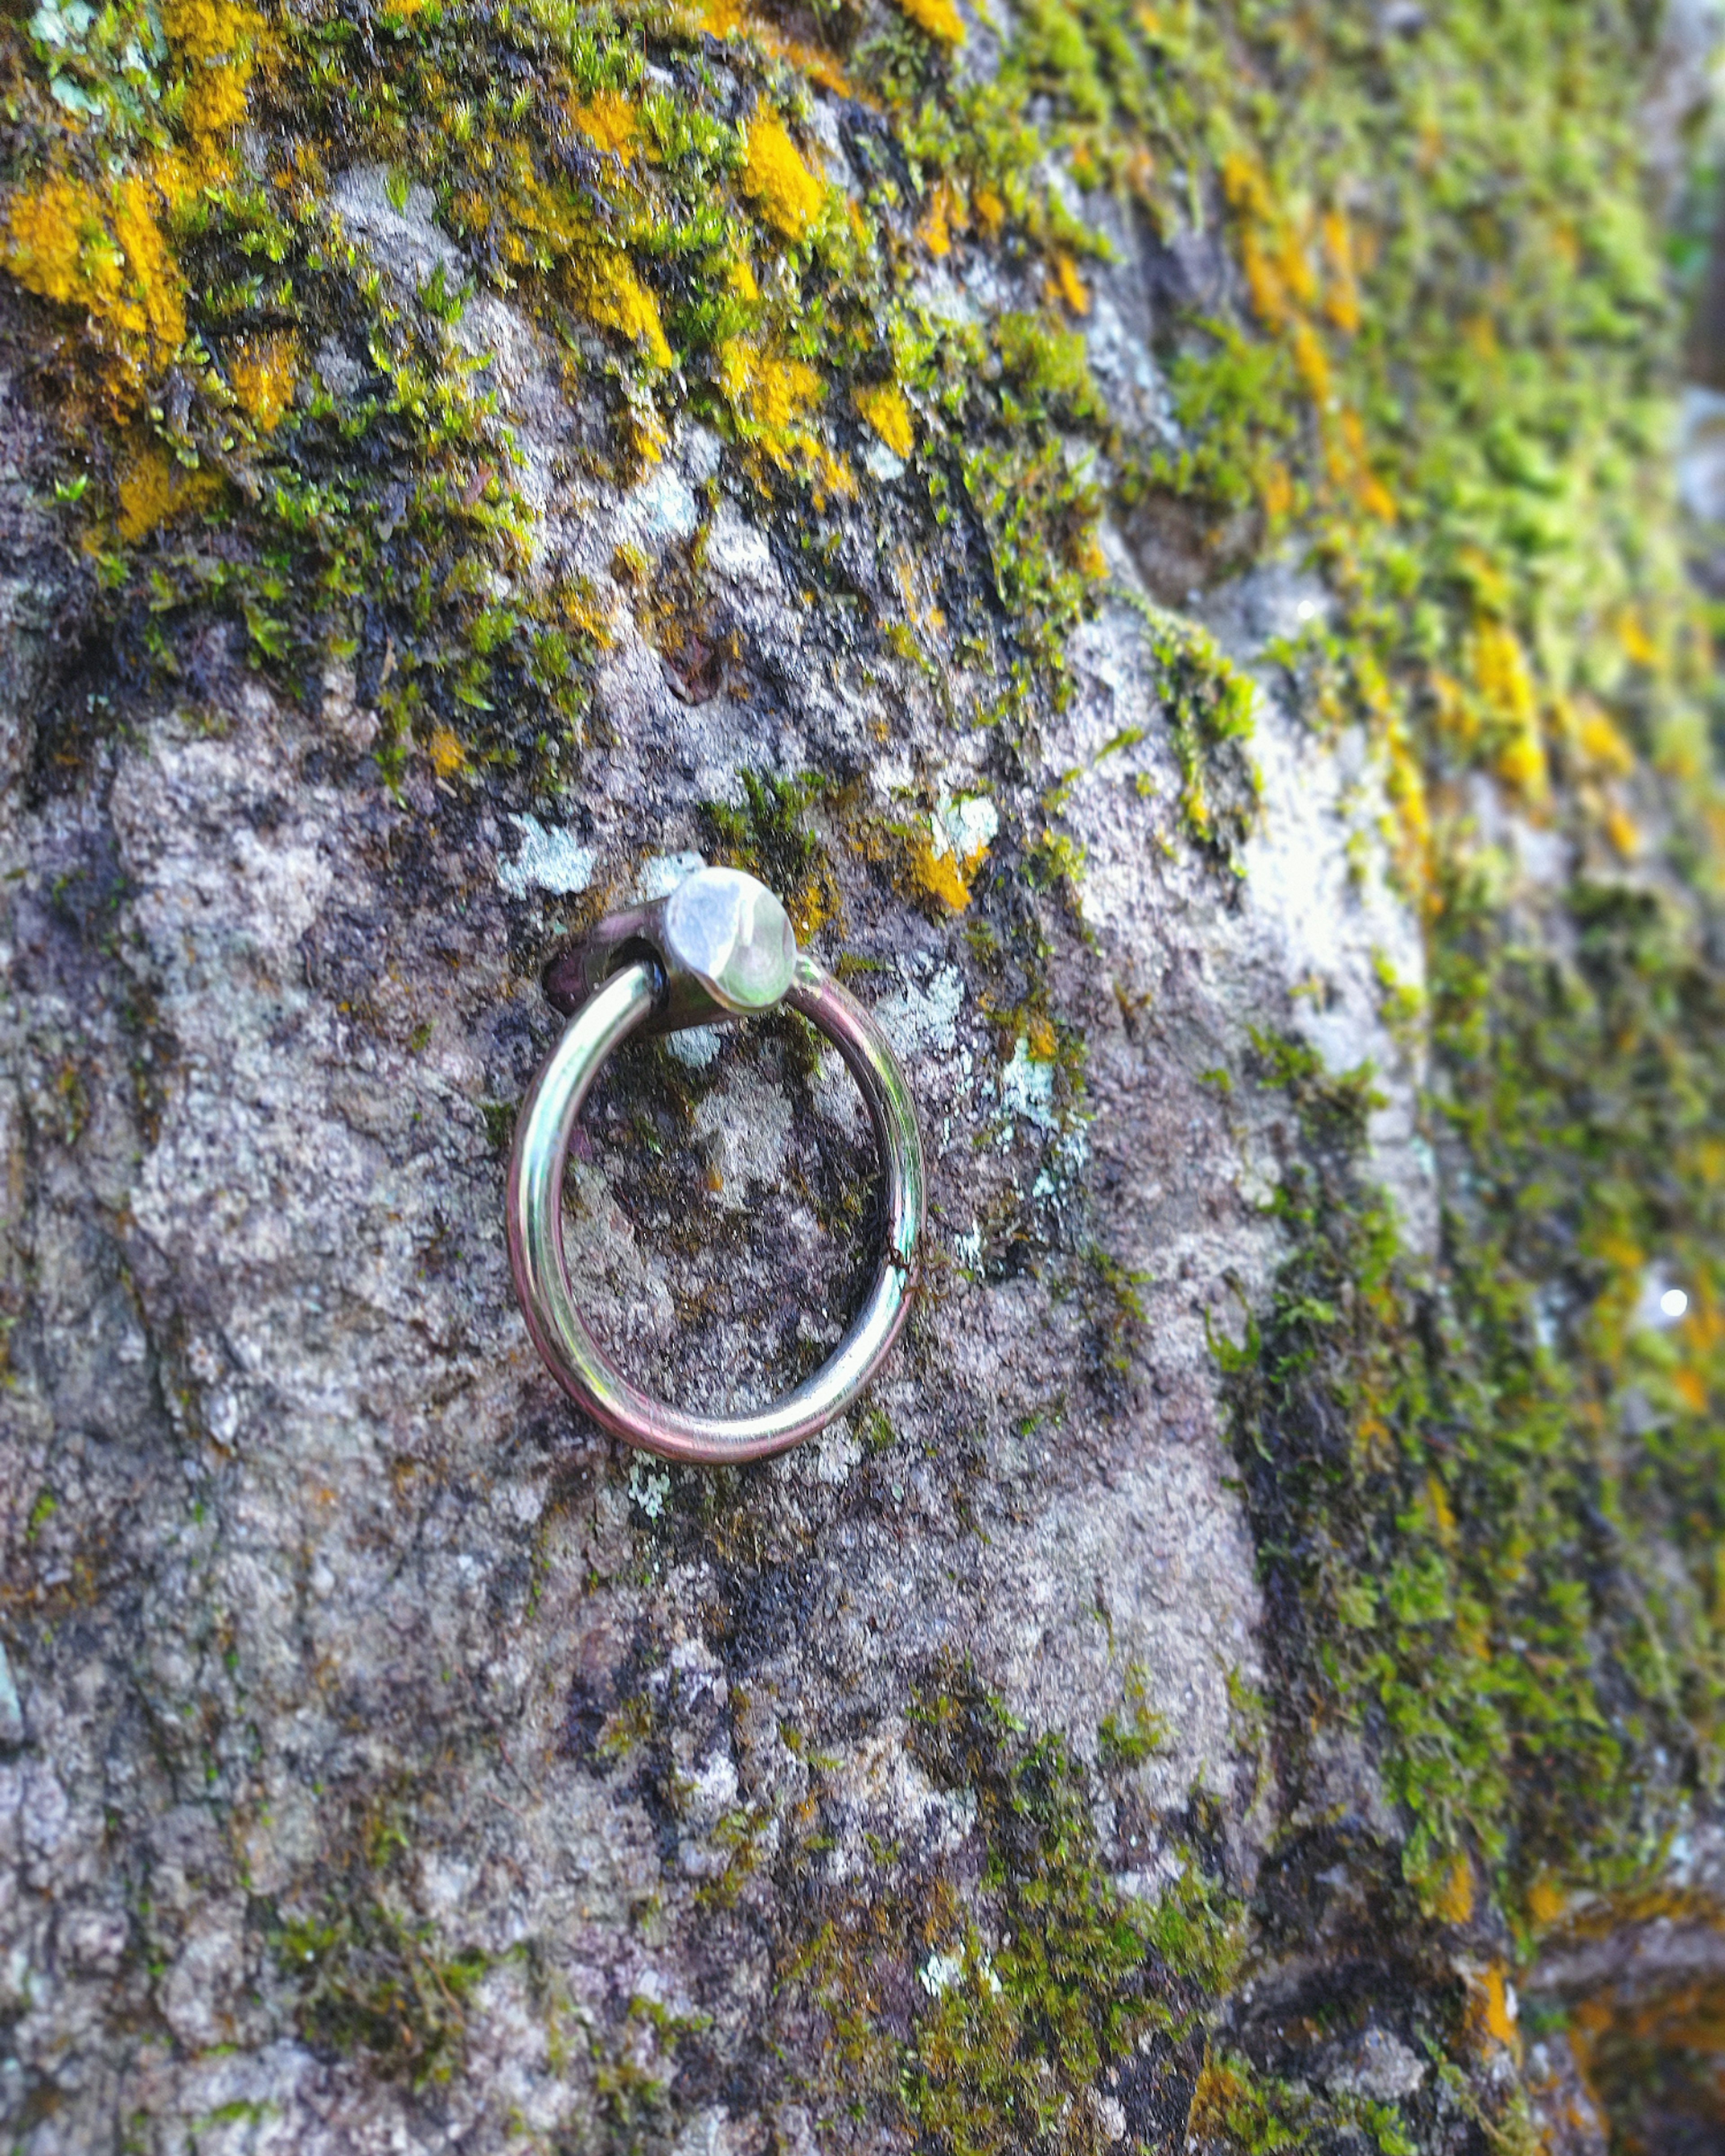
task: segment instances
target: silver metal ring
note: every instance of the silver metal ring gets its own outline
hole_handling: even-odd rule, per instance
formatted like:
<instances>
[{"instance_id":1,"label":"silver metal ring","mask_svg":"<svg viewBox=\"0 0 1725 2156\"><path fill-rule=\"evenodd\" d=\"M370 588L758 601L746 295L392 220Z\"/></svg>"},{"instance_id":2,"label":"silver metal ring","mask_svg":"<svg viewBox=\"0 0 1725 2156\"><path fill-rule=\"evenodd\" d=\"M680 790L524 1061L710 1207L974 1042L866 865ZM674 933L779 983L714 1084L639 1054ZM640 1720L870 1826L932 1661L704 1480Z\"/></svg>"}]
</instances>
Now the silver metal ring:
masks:
<instances>
[{"instance_id":1,"label":"silver metal ring","mask_svg":"<svg viewBox=\"0 0 1725 2156\"><path fill-rule=\"evenodd\" d=\"M667 898L609 918L547 968L544 983L550 1001L573 1015L525 1101L518 1118L507 1190L507 1236L516 1289L538 1353L560 1384L599 1424L630 1444L672 1460L706 1464L736 1463L780 1453L814 1435L855 1401L896 1341L916 1283L927 1201L924 1160L914 1103L906 1076L872 1016L796 945L787 916L767 886L735 870L700 870ZM768 1408L736 1416L709 1416L671 1408L638 1388L593 1337L578 1312L568 1276L562 1220L564 1171L576 1122L598 1071L615 1049L636 1033L668 1031L756 1014L783 1004L798 1011L833 1042L856 1081L869 1111L886 1183L886 1245L869 1294L839 1344L817 1372Z\"/></svg>"}]
</instances>

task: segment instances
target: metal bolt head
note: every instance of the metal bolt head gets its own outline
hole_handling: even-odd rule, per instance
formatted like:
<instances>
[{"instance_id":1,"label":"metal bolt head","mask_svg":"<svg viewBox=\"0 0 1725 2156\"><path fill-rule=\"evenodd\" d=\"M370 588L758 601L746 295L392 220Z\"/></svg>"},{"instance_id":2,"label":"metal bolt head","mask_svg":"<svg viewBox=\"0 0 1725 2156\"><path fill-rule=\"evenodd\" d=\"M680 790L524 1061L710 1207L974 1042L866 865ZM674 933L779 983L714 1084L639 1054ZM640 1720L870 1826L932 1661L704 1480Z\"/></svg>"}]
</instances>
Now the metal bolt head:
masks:
<instances>
[{"instance_id":1,"label":"metal bolt head","mask_svg":"<svg viewBox=\"0 0 1725 2156\"><path fill-rule=\"evenodd\" d=\"M688 876L669 898L663 918L664 956L670 968L693 975L724 1009L743 1015L770 1009L781 1001L794 981L798 955L793 931L782 903L767 886L744 872L727 868L708 868Z\"/></svg>"}]
</instances>

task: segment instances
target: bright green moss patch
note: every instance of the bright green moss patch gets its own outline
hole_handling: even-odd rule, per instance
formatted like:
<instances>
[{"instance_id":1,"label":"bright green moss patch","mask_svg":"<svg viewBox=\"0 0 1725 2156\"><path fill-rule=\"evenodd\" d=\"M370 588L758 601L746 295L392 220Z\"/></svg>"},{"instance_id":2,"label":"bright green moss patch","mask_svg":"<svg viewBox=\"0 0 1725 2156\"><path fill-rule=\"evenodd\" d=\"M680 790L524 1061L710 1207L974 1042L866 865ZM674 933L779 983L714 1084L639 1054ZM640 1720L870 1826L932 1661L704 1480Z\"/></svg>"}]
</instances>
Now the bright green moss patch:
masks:
<instances>
[{"instance_id":1,"label":"bright green moss patch","mask_svg":"<svg viewBox=\"0 0 1725 2156\"><path fill-rule=\"evenodd\" d=\"M1708 1418L1693 1404L1712 1379L1687 1343L1625 1324L1653 1245L1701 1274L1696 1237L1712 1230L1714 1197L1649 1170L1658 1153L1704 1142L1716 1117L1717 987L1681 942L1659 958L1595 932L1571 968L1480 944L1478 961L1503 968L1487 1029L1450 1088L1450 1115L1481 1163L1451 1212L1436 1273L1410 1262L1360 1160L1369 1081L1327 1079L1305 1050L1265 1042L1268 1070L1296 1104L1304 1139L1277 1201L1296 1244L1260 1336L1224 1355L1291 1716L1344 1711L1378 1739L1389 1786L1413 1824L1404 1865L1430 1908L1445 1909L1456 1851L1482 1858L1512 1912L1538 1909L1553 1880L1604 1884L1631 1876L1716 1775L1717 1470ZM1455 1012L1447 972L1435 989L1440 1039ZM1697 1377L1659 1389L1659 1368Z\"/></svg>"}]
</instances>

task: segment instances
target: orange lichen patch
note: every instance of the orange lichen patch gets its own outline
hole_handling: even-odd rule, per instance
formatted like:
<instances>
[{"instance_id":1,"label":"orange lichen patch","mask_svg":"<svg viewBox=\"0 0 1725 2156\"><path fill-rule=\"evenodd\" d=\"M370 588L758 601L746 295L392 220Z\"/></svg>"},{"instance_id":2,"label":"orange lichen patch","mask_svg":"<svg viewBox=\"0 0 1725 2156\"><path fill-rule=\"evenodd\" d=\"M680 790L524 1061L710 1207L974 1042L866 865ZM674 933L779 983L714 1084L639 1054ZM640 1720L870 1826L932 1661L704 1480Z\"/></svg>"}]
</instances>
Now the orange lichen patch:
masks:
<instances>
[{"instance_id":1,"label":"orange lichen patch","mask_svg":"<svg viewBox=\"0 0 1725 2156\"><path fill-rule=\"evenodd\" d=\"M1240 237L1240 262L1255 312L1267 328L1278 329L1286 321L1290 309L1281 275L1255 230L1248 227Z\"/></svg>"},{"instance_id":2,"label":"orange lichen patch","mask_svg":"<svg viewBox=\"0 0 1725 2156\"><path fill-rule=\"evenodd\" d=\"M223 4L221 0L167 0L161 13L164 29L178 58L201 64L251 52L263 26L261 15L249 8Z\"/></svg>"},{"instance_id":3,"label":"orange lichen patch","mask_svg":"<svg viewBox=\"0 0 1725 2156\"><path fill-rule=\"evenodd\" d=\"M1296 303L1302 308L1310 308L1317 297L1317 277L1302 238L1291 223L1285 220L1281 223L1276 259L1277 271L1282 285Z\"/></svg>"},{"instance_id":4,"label":"orange lichen patch","mask_svg":"<svg viewBox=\"0 0 1725 2156\"><path fill-rule=\"evenodd\" d=\"M972 195L971 209L985 236L991 239L998 234L1004 223L1007 208L1004 199L993 187L984 184L977 187Z\"/></svg>"},{"instance_id":5,"label":"orange lichen patch","mask_svg":"<svg viewBox=\"0 0 1725 2156\"><path fill-rule=\"evenodd\" d=\"M1466 1852L1458 1852L1445 1869L1433 1892L1430 1912L1442 1922L1460 1926L1471 1921L1476 1905L1476 1881L1472 1862Z\"/></svg>"},{"instance_id":6,"label":"orange lichen patch","mask_svg":"<svg viewBox=\"0 0 1725 2156\"><path fill-rule=\"evenodd\" d=\"M1027 1020L1025 1032L1027 1057L1031 1060L1047 1063L1055 1061L1058 1053L1058 1037L1053 1024L1045 1014L1039 1012L1030 1014Z\"/></svg>"},{"instance_id":7,"label":"orange lichen patch","mask_svg":"<svg viewBox=\"0 0 1725 2156\"><path fill-rule=\"evenodd\" d=\"M1255 162L1237 151L1224 157L1220 175L1224 198L1239 222L1240 263L1255 314L1266 327L1278 331L1287 325L1301 297L1311 298L1316 288L1310 262L1296 236L1276 207L1267 176Z\"/></svg>"},{"instance_id":8,"label":"orange lichen patch","mask_svg":"<svg viewBox=\"0 0 1725 2156\"><path fill-rule=\"evenodd\" d=\"M674 356L666 339L656 299L640 280L628 254L622 249L601 244L593 249L574 270L573 279L584 311L594 322L615 331L644 348L658 366L670 367Z\"/></svg>"},{"instance_id":9,"label":"orange lichen patch","mask_svg":"<svg viewBox=\"0 0 1725 2156\"><path fill-rule=\"evenodd\" d=\"M223 3L224 0L168 0L162 11L163 25L177 59L189 67L180 116L187 132L206 146L232 135L245 118L257 44L264 26L262 16L250 8Z\"/></svg>"},{"instance_id":10,"label":"orange lichen patch","mask_svg":"<svg viewBox=\"0 0 1725 2156\"><path fill-rule=\"evenodd\" d=\"M1452 752L1466 756L1476 743L1480 732L1478 716L1472 700L1460 681L1440 670L1433 667L1427 678L1427 688L1431 700L1433 720L1440 740Z\"/></svg>"},{"instance_id":11,"label":"orange lichen patch","mask_svg":"<svg viewBox=\"0 0 1725 2156\"><path fill-rule=\"evenodd\" d=\"M955 46L965 38L965 27L952 0L896 0L901 13L933 39Z\"/></svg>"},{"instance_id":12,"label":"orange lichen patch","mask_svg":"<svg viewBox=\"0 0 1725 2156\"><path fill-rule=\"evenodd\" d=\"M1619 642L1625 657L1632 665L1650 669L1657 665L1660 655L1658 648L1639 615L1630 611L1621 617L1618 624Z\"/></svg>"},{"instance_id":13,"label":"orange lichen patch","mask_svg":"<svg viewBox=\"0 0 1725 2156\"><path fill-rule=\"evenodd\" d=\"M118 404L134 403L146 372L172 359L186 336L184 279L161 230L157 218L171 203L165 190L141 172L133 172L98 184L65 174L53 174L14 197L8 211L3 259L24 287L56 303L83 308L93 336L120 362L117 377L110 384Z\"/></svg>"},{"instance_id":14,"label":"orange lichen patch","mask_svg":"<svg viewBox=\"0 0 1725 2156\"><path fill-rule=\"evenodd\" d=\"M1538 706L1532 674L1519 639L1510 625L1489 615L1477 619L1471 639L1472 670L1476 688L1487 706L1500 717L1522 727L1532 727L1537 723Z\"/></svg>"},{"instance_id":15,"label":"orange lichen patch","mask_svg":"<svg viewBox=\"0 0 1725 2156\"><path fill-rule=\"evenodd\" d=\"M1448 1493L1435 1472L1428 1474L1426 1486L1427 1501L1435 1531L1440 1546L1446 1551L1454 1551L1457 1542L1457 1522Z\"/></svg>"},{"instance_id":16,"label":"orange lichen patch","mask_svg":"<svg viewBox=\"0 0 1725 2156\"><path fill-rule=\"evenodd\" d=\"M187 128L195 136L213 137L229 136L244 122L248 107L249 65L229 64L198 69L188 85L182 115Z\"/></svg>"},{"instance_id":17,"label":"orange lichen patch","mask_svg":"<svg viewBox=\"0 0 1725 2156\"><path fill-rule=\"evenodd\" d=\"M824 394L824 387L818 371L803 361L773 356L741 339L731 339L719 347L720 385L737 418L764 434L782 434L803 424Z\"/></svg>"},{"instance_id":18,"label":"orange lichen patch","mask_svg":"<svg viewBox=\"0 0 1725 2156\"><path fill-rule=\"evenodd\" d=\"M465 747L458 737L448 726L438 726L432 732L426 744L427 752L439 778L448 779L461 770L467 762Z\"/></svg>"},{"instance_id":19,"label":"orange lichen patch","mask_svg":"<svg viewBox=\"0 0 1725 2156\"><path fill-rule=\"evenodd\" d=\"M1101 540L1096 522L1088 521L1079 526L1071 536L1065 550L1066 558L1074 570L1091 582L1104 582L1111 572L1107 557Z\"/></svg>"},{"instance_id":20,"label":"orange lichen patch","mask_svg":"<svg viewBox=\"0 0 1725 2156\"><path fill-rule=\"evenodd\" d=\"M1620 803L1614 803L1607 807L1603 820L1606 836L1616 852L1625 860L1632 860L1639 855L1643 845L1640 829L1632 815Z\"/></svg>"},{"instance_id":21,"label":"orange lichen patch","mask_svg":"<svg viewBox=\"0 0 1725 2156\"><path fill-rule=\"evenodd\" d=\"M1063 251L1055 255L1050 270L1050 297L1059 299L1073 312L1080 316L1088 315L1091 303L1089 290L1072 257Z\"/></svg>"},{"instance_id":22,"label":"orange lichen patch","mask_svg":"<svg viewBox=\"0 0 1725 2156\"><path fill-rule=\"evenodd\" d=\"M943 182L932 191L922 217L916 228L917 239L931 254L942 259L950 252L952 243L952 218L954 204L952 192L948 184Z\"/></svg>"},{"instance_id":23,"label":"orange lichen patch","mask_svg":"<svg viewBox=\"0 0 1725 2156\"><path fill-rule=\"evenodd\" d=\"M804 237L820 213L825 199L825 185L804 162L783 124L768 111L759 111L747 126L742 179L742 190L769 223L787 238L795 241Z\"/></svg>"},{"instance_id":24,"label":"orange lichen patch","mask_svg":"<svg viewBox=\"0 0 1725 2156\"><path fill-rule=\"evenodd\" d=\"M784 61L803 75L839 96L855 99L859 95L836 59L819 48L784 36L776 27L755 15L742 0L697 0L696 12L705 29L719 38L749 38L767 53ZM873 105L874 100L865 97L861 101Z\"/></svg>"},{"instance_id":25,"label":"orange lichen patch","mask_svg":"<svg viewBox=\"0 0 1725 2156\"><path fill-rule=\"evenodd\" d=\"M1326 269L1323 312L1334 326L1346 335L1352 336L1359 330L1361 316L1357 267L1351 230L1347 216L1334 208L1323 215L1320 226Z\"/></svg>"},{"instance_id":26,"label":"orange lichen patch","mask_svg":"<svg viewBox=\"0 0 1725 2156\"><path fill-rule=\"evenodd\" d=\"M810 481L819 502L832 494L848 495L855 492L855 480L848 465L828 449L809 422L826 389L821 376L806 362L763 349L745 339L734 337L721 345L718 353L719 386L731 409L740 438L781 470L800 472Z\"/></svg>"},{"instance_id":27,"label":"orange lichen patch","mask_svg":"<svg viewBox=\"0 0 1725 2156\"><path fill-rule=\"evenodd\" d=\"M1358 506L1368 515L1385 523L1396 521L1397 507L1394 496L1373 470L1369 459L1363 423L1358 412L1348 407L1341 412L1336 422L1342 461L1346 469L1341 480Z\"/></svg>"},{"instance_id":28,"label":"orange lichen patch","mask_svg":"<svg viewBox=\"0 0 1725 2156\"><path fill-rule=\"evenodd\" d=\"M220 480L208 472L186 470L154 444L144 447L123 465L119 480L117 528L121 540L134 543L183 511L206 504L219 490Z\"/></svg>"},{"instance_id":29,"label":"orange lichen patch","mask_svg":"<svg viewBox=\"0 0 1725 2156\"><path fill-rule=\"evenodd\" d=\"M1469 1976L1468 2020L1476 2042L1513 2051L1519 2049L1519 2031L1506 1969L1501 1964L1492 1964L1481 1974Z\"/></svg>"},{"instance_id":30,"label":"orange lichen patch","mask_svg":"<svg viewBox=\"0 0 1725 2156\"><path fill-rule=\"evenodd\" d=\"M914 447L914 428L911 413L901 389L894 383L860 386L853 391L853 399L860 415L892 453L901 459L908 459Z\"/></svg>"},{"instance_id":31,"label":"orange lichen patch","mask_svg":"<svg viewBox=\"0 0 1725 2156\"><path fill-rule=\"evenodd\" d=\"M1598 774L1625 778L1635 768L1635 752L1607 713L1598 706L1589 702L1577 706L1577 738L1583 754Z\"/></svg>"},{"instance_id":32,"label":"orange lichen patch","mask_svg":"<svg viewBox=\"0 0 1725 2156\"><path fill-rule=\"evenodd\" d=\"M911 847L910 862L911 881L916 891L934 899L955 913L966 910L973 896L958 860L950 850L937 853L930 838L919 836Z\"/></svg>"},{"instance_id":33,"label":"orange lichen patch","mask_svg":"<svg viewBox=\"0 0 1725 2156\"><path fill-rule=\"evenodd\" d=\"M1532 1923L1542 1929L1548 1929L1561 1919L1568 1906L1568 1897L1558 1881L1549 1874L1541 1874L1528 1887L1526 1900L1527 1911Z\"/></svg>"},{"instance_id":34,"label":"orange lichen patch","mask_svg":"<svg viewBox=\"0 0 1725 2156\"><path fill-rule=\"evenodd\" d=\"M1278 459L1271 459L1265 464L1260 479L1260 496L1266 516L1272 527L1279 526L1292 513L1296 500L1293 480L1286 465Z\"/></svg>"},{"instance_id":35,"label":"orange lichen patch","mask_svg":"<svg viewBox=\"0 0 1725 2156\"><path fill-rule=\"evenodd\" d=\"M1424 768L1408 728L1398 717L1389 725L1384 737L1386 793L1396 814L1393 858L1404 889L1432 903L1431 818Z\"/></svg>"},{"instance_id":36,"label":"orange lichen patch","mask_svg":"<svg viewBox=\"0 0 1725 2156\"><path fill-rule=\"evenodd\" d=\"M1314 403L1322 410L1330 404L1332 391L1332 374L1329 356L1316 331L1302 321L1293 328L1291 351L1296 370Z\"/></svg>"},{"instance_id":37,"label":"orange lichen patch","mask_svg":"<svg viewBox=\"0 0 1725 2156\"><path fill-rule=\"evenodd\" d=\"M1269 183L1260 167L1244 152L1237 149L1228 151L1223 160L1219 176L1224 197L1230 207L1240 215L1260 223L1268 221L1273 213Z\"/></svg>"},{"instance_id":38,"label":"orange lichen patch","mask_svg":"<svg viewBox=\"0 0 1725 2156\"><path fill-rule=\"evenodd\" d=\"M297 376L296 352L294 339L284 336L251 338L242 343L229 366L229 380L242 408L263 434L273 433L290 407Z\"/></svg>"},{"instance_id":39,"label":"orange lichen patch","mask_svg":"<svg viewBox=\"0 0 1725 2156\"><path fill-rule=\"evenodd\" d=\"M1543 742L1536 727L1527 725L1519 727L1500 752L1497 762L1497 776L1527 803L1536 804L1543 802L1549 794L1549 774Z\"/></svg>"},{"instance_id":40,"label":"orange lichen patch","mask_svg":"<svg viewBox=\"0 0 1725 2156\"><path fill-rule=\"evenodd\" d=\"M634 157L639 137L639 120L634 106L618 92L603 91L571 110L570 117L574 126L595 147L626 162Z\"/></svg>"}]
</instances>

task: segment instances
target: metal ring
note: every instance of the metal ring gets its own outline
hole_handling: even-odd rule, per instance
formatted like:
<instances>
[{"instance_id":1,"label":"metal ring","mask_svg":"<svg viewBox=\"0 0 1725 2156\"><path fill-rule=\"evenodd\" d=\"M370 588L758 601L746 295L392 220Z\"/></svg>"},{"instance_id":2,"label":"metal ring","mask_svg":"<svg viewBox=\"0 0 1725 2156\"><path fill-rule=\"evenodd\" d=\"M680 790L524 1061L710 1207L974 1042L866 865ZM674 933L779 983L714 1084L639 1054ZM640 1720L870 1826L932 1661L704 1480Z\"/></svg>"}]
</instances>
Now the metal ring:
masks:
<instances>
[{"instance_id":1,"label":"metal ring","mask_svg":"<svg viewBox=\"0 0 1725 2156\"><path fill-rule=\"evenodd\" d=\"M562 1203L566 1161L576 1122L598 1071L619 1045L664 1012L670 989L658 952L632 957L608 975L578 1009L529 1094L519 1116L507 1191L507 1237L516 1291L538 1353L564 1390L601 1425L629 1444L670 1460L711 1465L757 1460L791 1448L814 1435L854 1402L889 1351L904 1322L917 1278L926 1199L924 1161L914 1103L906 1077L874 1018L804 953L797 953L793 978L778 999L799 1012L837 1047L867 1104L886 1185L886 1247L865 1304L831 1356L813 1375L767 1409L732 1417L709 1416L673 1409L641 1390L593 1337L578 1312L570 1285L562 1237Z\"/></svg>"}]
</instances>

